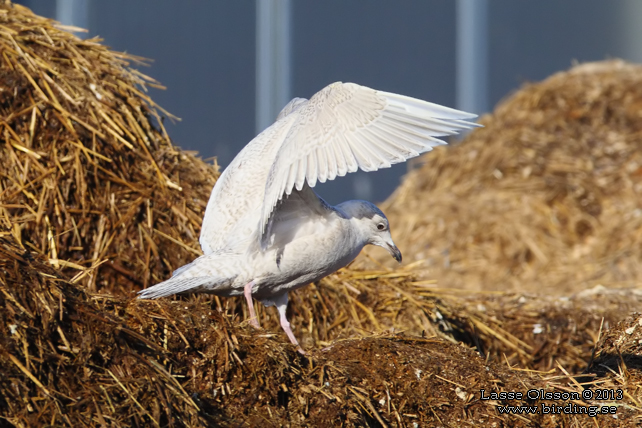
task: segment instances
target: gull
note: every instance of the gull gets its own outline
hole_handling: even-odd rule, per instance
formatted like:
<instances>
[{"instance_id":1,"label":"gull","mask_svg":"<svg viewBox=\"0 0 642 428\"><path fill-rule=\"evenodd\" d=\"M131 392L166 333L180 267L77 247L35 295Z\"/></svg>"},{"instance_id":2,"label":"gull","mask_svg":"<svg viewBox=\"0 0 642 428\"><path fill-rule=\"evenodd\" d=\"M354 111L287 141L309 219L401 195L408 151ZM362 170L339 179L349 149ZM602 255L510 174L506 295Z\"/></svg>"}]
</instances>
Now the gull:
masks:
<instances>
[{"instance_id":1,"label":"gull","mask_svg":"<svg viewBox=\"0 0 642 428\"><path fill-rule=\"evenodd\" d=\"M332 207L314 192L315 185L358 170L373 171L405 161L446 143L438 138L455 134L479 125L470 121L475 115L405 96L373 89L353 83L335 82L308 99L295 98L284 107L274 123L246 145L219 177L213 189L205 211L199 241L204 255L176 270L171 278L139 292L139 299L158 298L178 293L201 292L225 296L244 295L248 305L250 325L259 328L253 297L267 306L276 306L282 328L299 351L304 353L293 333L286 315L288 292L319 280L352 262L366 244L384 247L399 263L403 256L392 240L388 220L382 211L370 202L354 199Z\"/></svg>"}]
</instances>

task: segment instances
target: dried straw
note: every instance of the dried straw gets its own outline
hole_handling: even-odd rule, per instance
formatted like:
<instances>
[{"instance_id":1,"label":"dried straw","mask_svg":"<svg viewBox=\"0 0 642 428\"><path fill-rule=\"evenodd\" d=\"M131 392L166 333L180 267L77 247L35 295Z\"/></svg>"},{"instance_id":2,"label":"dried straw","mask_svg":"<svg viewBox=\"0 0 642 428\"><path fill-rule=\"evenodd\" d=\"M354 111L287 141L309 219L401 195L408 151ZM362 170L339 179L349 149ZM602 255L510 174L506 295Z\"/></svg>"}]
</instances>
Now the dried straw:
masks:
<instances>
[{"instance_id":1,"label":"dried straw","mask_svg":"<svg viewBox=\"0 0 642 428\"><path fill-rule=\"evenodd\" d=\"M37 16L24 7L3 1L0 5L0 126L3 143L0 147L0 210L3 220L2 227L10 230L23 247L47 256L53 266L72 276L87 267L96 267L80 279L89 289L123 293L158 282L194 256L183 248L196 249L202 213L218 173L218 167L206 164L191 154L174 149L166 133L161 115L174 118L155 104L146 93L148 86L158 87L157 82L129 66L145 64L141 58L111 51L96 39L82 40L56 27L53 21Z\"/></svg>"},{"instance_id":2,"label":"dried straw","mask_svg":"<svg viewBox=\"0 0 642 428\"><path fill-rule=\"evenodd\" d=\"M639 286L642 275L642 253L638 249L642 236L642 150L642 67L615 60L580 65L535 84L528 84L502 103L493 114L481 118L485 128L476 130L459 144L432 152L421 159L424 166L408 174L401 186L383 206L391 221L396 242L409 261L424 260L425 276L436 280L440 287L454 287L472 290L512 290L562 295L599 285L616 288Z\"/></svg>"},{"instance_id":3,"label":"dried straw","mask_svg":"<svg viewBox=\"0 0 642 428\"><path fill-rule=\"evenodd\" d=\"M146 302L93 294L63 279L43 256L24 251L10 234L0 238L0 372L0 420L19 427L51 425L76 426L251 426L269 425L310 426L433 426L437 424L452 426L499 424L505 426L572 426L587 423L585 415L542 416L498 415L495 406L500 404L551 405L551 401L514 402L480 401L480 392L523 391L534 388L552 392L575 391L580 381L593 390L616 385L619 378L609 372L592 376L572 377L561 363L549 372L518 369L499 361L487 361L471 348L436 338L423 338L388 334L338 341L325 350L311 350L308 357L301 357L285 338L246 326L240 328L231 314L220 312L208 302L199 300ZM633 383L628 384L625 398L617 402L619 420L601 418L600 426L632 426L640 403ZM598 349L596 363L606 355L608 347ZM636 369L628 358L629 370Z\"/></svg>"},{"instance_id":4,"label":"dried straw","mask_svg":"<svg viewBox=\"0 0 642 428\"><path fill-rule=\"evenodd\" d=\"M243 324L245 308L240 300L193 296L144 303L119 297L166 278L171 270L194 258L202 213L219 170L172 146L163 129L160 110L144 92L156 83L128 65L141 59L108 50L95 40L81 41L23 7L4 2L0 6L0 101L4 164L0 168L0 326L0 425L25 426L261 426L463 426L493 424L500 426L580 426L587 422L586 416L507 416L496 413L497 402L479 401L479 391L542 389L561 391L628 384L618 420L601 418L598 426L624 426L639 409L639 381L629 375L639 368L635 342L627 342L626 369L614 365L611 327L642 300L640 295L597 287L566 300L508 293L462 294L421 278L416 264L395 270L343 270L315 284L292 293L291 316L295 330L311 352L302 358L283 337L274 311L259 309L264 330L256 331ZM452 179L450 185L462 195L469 184ZM528 114L519 122L526 131L533 128ZM577 212L570 210L568 224L577 225ZM624 74L631 66L608 64L607 70L622 68ZM506 175L505 160L492 165ZM559 179L574 184L572 171ZM438 153L444 172L450 161ZM601 125L600 120L587 120L587 127ZM603 194L601 215L609 210ZM465 172L481 168L472 161ZM573 200L571 193L560 196L561 201ZM591 361L590 372L578 377ZM500 194L515 195L505 187ZM638 159L632 149L628 159Z\"/></svg>"}]
</instances>

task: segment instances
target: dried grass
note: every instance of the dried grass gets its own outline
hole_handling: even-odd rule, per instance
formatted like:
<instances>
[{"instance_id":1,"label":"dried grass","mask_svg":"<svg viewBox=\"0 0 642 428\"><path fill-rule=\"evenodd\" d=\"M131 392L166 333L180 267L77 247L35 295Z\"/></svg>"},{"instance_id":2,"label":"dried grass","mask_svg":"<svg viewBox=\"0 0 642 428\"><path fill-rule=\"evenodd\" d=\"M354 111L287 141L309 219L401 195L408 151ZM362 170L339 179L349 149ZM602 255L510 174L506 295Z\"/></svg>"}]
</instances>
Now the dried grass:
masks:
<instances>
[{"instance_id":1,"label":"dried grass","mask_svg":"<svg viewBox=\"0 0 642 428\"><path fill-rule=\"evenodd\" d=\"M130 63L144 64L141 58L112 51L100 44L98 39L82 40L56 27L53 21L37 16L22 6L1 2L0 7L0 131L3 142L0 148L0 209L3 227L10 230L23 247L48 257L51 264L72 276L88 267L95 267L80 280L90 289L120 294L161 281L174 269L189 261L194 256L184 248L196 250L202 213L218 173L218 167L206 164L194 156L173 147L163 127L162 114L172 117L153 102L146 93L148 86L158 86L157 82L130 67Z\"/></svg>"},{"instance_id":2,"label":"dried grass","mask_svg":"<svg viewBox=\"0 0 642 428\"><path fill-rule=\"evenodd\" d=\"M631 291L594 288L566 299L503 292L473 294L439 287L421 277L420 263L393 270L378 266L377 270L346 269L291 294L290 315L295 332L311 352L302 358L282 335L275 311L259 308L263 331L248 328L243 301L199 295L149 302L128 299L132 292L166 278L173 269L193 259L206 201L219 169L173 147L164 131L158 107L145 95L145 88L156 83L128 66L141 59L113 52L93 40L81 41L22 7L0 4L0 114L5 162L0 166L0 426L583 426L586 416L498 416L494 402L479 401L479 388L488 391L543 388L558 391L626 385L618 419L599 419L599 426L624 426L640 411L639 350L635 342L608 341L620 327L608 330L640 303L642 296ZM477 182L492 189L495 175L482 180L471 172L497 170L510 177L502 144L490 141L495 119L485 118L487 128L455 149L463 158L436 156L445 188L434 180L410 178L396 196L406 216L393 219L397 229L429 226L411 212L427 212L425 204L400 197L420 181L425 188L440 192L457 212L473 217L476 206L444 196L449 185L456 195L469 197ZM583 170L579 183L574 169L566 172L555 155L542 164L540 145L532 158L519 158L539 178L531 194L534 208L539 194L557 189L549 208L565 214L573 239L552 247L588 246L597 226L582 238L577 220L611 213L608 202L619 194L623 206L635 205L636 182L625 174L598 199L570 192L581 184L588 188L594 169ZM477 227L512 228L500 212L527 185L518 180L483 200L498 210L475 216ZM592 163L620 174L618 159L628 156L626 166L639 157L634 149L614 139L616 151L595 144ZM531 234L504 242L491 233L484 236L512 251L566 235L537 226ZM622 129L639 117L607 114L611 105L601 91L594 102L614 122L625 122ZM634 80L637 68L613 62L592 73L623 73ZM534 108L525 108L510 132L537 128L530 121ZM542 267L526 256L516 265L515 280L524 281L526 271ZM538 124L556 117L551 110L568 108L554 97ZM508 274L482 266L478 269L497 285ZM626 276L635 270L636 258L618 253ZM585 274L584 267L570 266L564 275L553 269L552 278L571 280L572 269ZM472 277L475 264L483 264L474 250L463 273ZM443 227L444 238L463 245L453 226ZM621 360L627 367L614 361L613 342L629 353ZM404 249L407 257L419 248L420 237L411 238ZM635 215L619 223L625 232L633 230ZM602 120L582 118L587 133ZM578 117L591 116L595 104L587 105ZM462 168L469 176L457 178L450 168ZM635 234L615 244L629 248ZM536 85L523 91L544 98ZM599 201L599 215L584 200ZM548 179L553 164L559 181ZM511 153L531 153L519 145ZM578 144L575 154L578 159L585 147ZM634 101L620 100L630 110ZM486 145L502 150L483 152ZM501 108L497 117L511 116Z\"/></svg>"},{"instance_id":3,"label":"dried grass","mask_svg":"<svg viewBox=\"0 0 642 428\"><path fill-rule=\"evenodd\" d=\"M156 424L175 426L174 414L179 413L185 424L198 425L201 419L196 405L161 363L167 352L165 348L124 324L122 301L105 297L88 295L79 287L66 282L47 261L20 248L12 237L0 237L0 306L1 310L0 369L3 374L0 384L0 416L13 426L77 426L81 423L86 426L135 426Z\"/></svg>"},{"instance_id":4,"label":"dried grass","mask_svg":"<svg viewBox=\"0 0 642 428\"><path fill-rule=\"evenodd\" d=\"M479 290L508 290L564 295L600 284L615 288L640 286L642 267L639 243L642 239L642 150L642 66L615 61L579 65L566 72L560 72L542 82L527 85L499 105L494 113L480 119L485 128L474 131L459 144L431 152L421 159L423 166L409 173L398 190L382 207L391 221L394 238L408 261L424 260L425 275L438 281L439 286Z\"/></svg>"},{"instance_id":5,"label":"dried grass","mask_svg":"<svg viewBox=\"0 0 642 428\"><path fill-rule=\"evenodd\" d=\"M622 387L622 371L572 377L561 363L548 372L519 369L498 361L486 361L472 348L441 339L385 334L341 340L324 350L312 349L307 357L300 356L285 337L239 325L233 314L218 311L211 302L198 300L146 302L90 293L64 280L43 256L23 251L10 235L0 238L0 377L0 425L23 427L48 425L77 426L295 426L403 426L444 424L450 426L484 425L549 427L583 425L587 420L585 415L549 415L511 416L498 414L495 407L500 404L551 405L551 401L482 401L479 392L524 391L534 388L555 392ZM629 379L624 400L617 400L619 420L602 417L599 421L601 427L635 426L634 416L639 410L639 391ZM611 352L606 338L596 354L595 365ZM629 359L625 360L629 371L640 371ZM578 401L576 405L599 405L600 401Z\"/></svg>"}]
</instances>

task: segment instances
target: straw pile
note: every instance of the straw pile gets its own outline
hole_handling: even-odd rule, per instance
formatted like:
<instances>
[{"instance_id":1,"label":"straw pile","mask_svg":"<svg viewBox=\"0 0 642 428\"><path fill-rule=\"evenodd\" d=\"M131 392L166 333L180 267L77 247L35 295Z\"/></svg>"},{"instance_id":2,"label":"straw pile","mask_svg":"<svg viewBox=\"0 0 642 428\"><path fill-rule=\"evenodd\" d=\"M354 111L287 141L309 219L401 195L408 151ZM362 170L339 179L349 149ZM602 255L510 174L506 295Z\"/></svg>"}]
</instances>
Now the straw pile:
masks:
<instances>
[{"instance_id":1,"label":"straw pile","mask_svg":"<svg viewBox=\"0 0 642 428\"><path fill-rule=\"evenodd\" d=\"M620 385L626 388L631 395L641 398L640 384L642 384L642 317L639 313L635 313L606 332L599 344L593 360L590 369L599 375L613 375L618 380Z\"/></svg>"},{"instance_id":2,"label":"straw pile","mask_svg":"<svg viewBox=\"0 0 642 428\"><path fill-rule=\"evenodd\" d=\"M587 415L500 415L496 405L551 405L551 400L480 400L480 392L523 391L536 387L551 392L582 391L577 378L569 375L562 366L547 372L513 370L499 363L485 360L470 348L435 338L415 338L391 334L339 341L326 350L312 350L307 358L299 355L285 338L238 326L230 316L199 300L147 302L91 294L64 280L43 256L22 250L10 234L0 238L0 383L0 420L17 427L52 425L77 426L283 426L433 426L437 424L448 426L532 426L555 427L586 423ZM618 419L600 417L600 427L635 426L634 413L641 411L634 384L630 382L626 397L618 402ZM610 372L584 376L586 388L619 387ZM595 365L611 354L607 337L595 360ZM629 370L640 370L633 360L627 359ZM579 400L577 404L585 406L605 403Z\"/></svg>"},{"instance_id":3,"label":"straw pile","mask_svg":"<svg viewBox=\"0 0 642 428\"><path fill-rule=\"evenodd\" d=\"M154 80L129 67L130 63L142 64L140 58L111 51L98 43L98 39L82 40L54 26L54 22L35 15L26 8L2 0L0 7L0 132L3 140L0 150L0 210L3 215L2 227L10 229L22 246L48 257L53 266L71 276L77 273L84 275L80 282L90 289L122 293L158 282L199 253L196 246L202 213L218 173L217 167L208 165L191 154L176 150L169 141L160 114L170 115L158 107L145 93L147 86L158 86Z\"/></svg>"},{"instance_id":4,"label":"straw pile","mask_svg":"<svg viewBox=\"0 0 642 428\"><path fill-rule=\"evenodd\" d=\"M401 333L413 337L437 337L454 343L461 342L476 348L481 355L492 361L499 361L523 368L546 371L562 366L574 373L580 373L586 369L600 332L611 327L642 305L642 292L632 293L627 290L612 290L598 287L576 296L560 298L499 292L482 294L430 288L424 281L416 281L402 271L392 273L355 271L347 269L326 278L319 283L293 292L288 315L298 338L306 348L322 348L346 339L377 334ZM259 312L262 327L281 335L278 317L275 310L260 307ZM230 309L230 300L226 298L225 307ZM240 319L246 319L247 314L240 314Z\"/></svg>"},{"instance_id":5,"label":"straw pile","mask_svg":"<svg viewBox=\"0 0 642 428\"><path fill-rule=\"evenodd\" d=\"M4 162L0 169L0 371L0 426L244 426L437 426L574 426L586 424L587 416L510 416L497 414L496 404L538 404L542 402L479 401L479 391L524 391L529 388L563 391L614 387L628 381L626 398L619 402L618 418L599 418L599 426L626 426L640 410L638 349L634 343L609 340L631 326L609 329L642 302L640 295L597 287L566 300L507 293L473 294L435 288L434 281L417 279L416 264L397 270L362 271L347 269L291 294L290 314L294 330L310 353L302 358L282 334L275 311L259 309L264 330L256 331L239 322L247 318L241 299L220 299L201 295L142 302L121 297L167 277L172 270L197 256L199 224L218 170L173 147L164 132L158 107L145 94L145 87L157 84L127 65L140 59L107 50L95 40L81 41L21 7L0 3L0 101ZM622 377L613 349L625 349L627 377Z\"/></svg>"},{"instance_id":6,"label":"straw pile","mask_svg":"<svg viewBox=\"0 0 642 428\"><path fill-rule=\"evenodd\" d=\"M517 290L543 293L566 294L601 284L608 287L627 287L639 285L642 277L642 254L639 250L642 232L642 66L615 61L580 65L535 84L526 85L500 105L493 114L481 118L485 128L476 130L459 144L431 152L422 159L424 165L408 174L401 186L382 207L390 219L395 239L407 260L424 260L428 277L437 279L439 286L481 290Z\"/></svg>"},{"instance_id":7,"label":"straw pile","mask_svg":"<svg viewBox=\"0 0 642 428\"><path fill-rule=\"evenodd\" d=\"M177 412L185 424L198 424L200 419L196 406L157 359L166 353L166 349L127 327L119 315L126 311L120 302L90 297L80 288L64 281L48 261L19 247L11 235L0 238L0 367L0 416L12 426L113 426L139 426L148 422L151 414L159 423L168 424Z\"/></svg>"},{"instance_id":8,"label":"straw pile","mask_svg":"<svg viewBox=\"0 0 642 428\"><path fill-rule=\"evenodd\" d=\"M642 423L642 317L639 313L635 313L606 332L596 348L596 352L591 361L591 365L587 371L595 374L594 384L601 383L600 387L617 391L622 391L624 399L619 402L623 408L629 408L636 411L630 421L635 421L638 425Z\"/></svg>"}]
</instances>

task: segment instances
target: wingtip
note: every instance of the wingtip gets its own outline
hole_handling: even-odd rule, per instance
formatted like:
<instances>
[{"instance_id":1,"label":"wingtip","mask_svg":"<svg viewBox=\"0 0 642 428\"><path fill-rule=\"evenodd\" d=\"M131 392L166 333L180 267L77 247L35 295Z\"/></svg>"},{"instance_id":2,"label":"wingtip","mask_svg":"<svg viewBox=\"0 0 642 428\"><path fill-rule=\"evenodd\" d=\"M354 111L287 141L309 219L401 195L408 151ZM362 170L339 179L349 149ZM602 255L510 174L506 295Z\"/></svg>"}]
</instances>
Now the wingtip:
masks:
<instances>
[{"instance_id":1,"label":"wingtip","mask_svg":"<svg viewBox=\"0 0 642 428\"><path fill-rule=\"evenodd\" d=\"M136 300L144 300L155 299L163 296L157 296L155 290L154 292L154 287L151 287L144 289L137 292Z\"/></svg>"},{"instance_id":2,"label":"wingtip","mask_svg":"<svg viewBox=\"0 0 642 428\"><path fill-rule=\"evenodd\" d=\"M459 124L465 129L483 128L485 126L484 125L477 122L472 122L464 120L456 120L452 122Z\"/></svg>"},{"instance_id":3,"label":"wingtip","mask_svg":"<svg viewBox=\"0 0 642 428\"><path fill-rule=\"evenodd\" d=\"M381 91L377 91L377 93L381 94L387 99L401 103L405 108L416 109L424 111L434 118L458 121L478 118L477 114L464 111L423 100L409 96Z\"/></svg>"}]
</instances>

